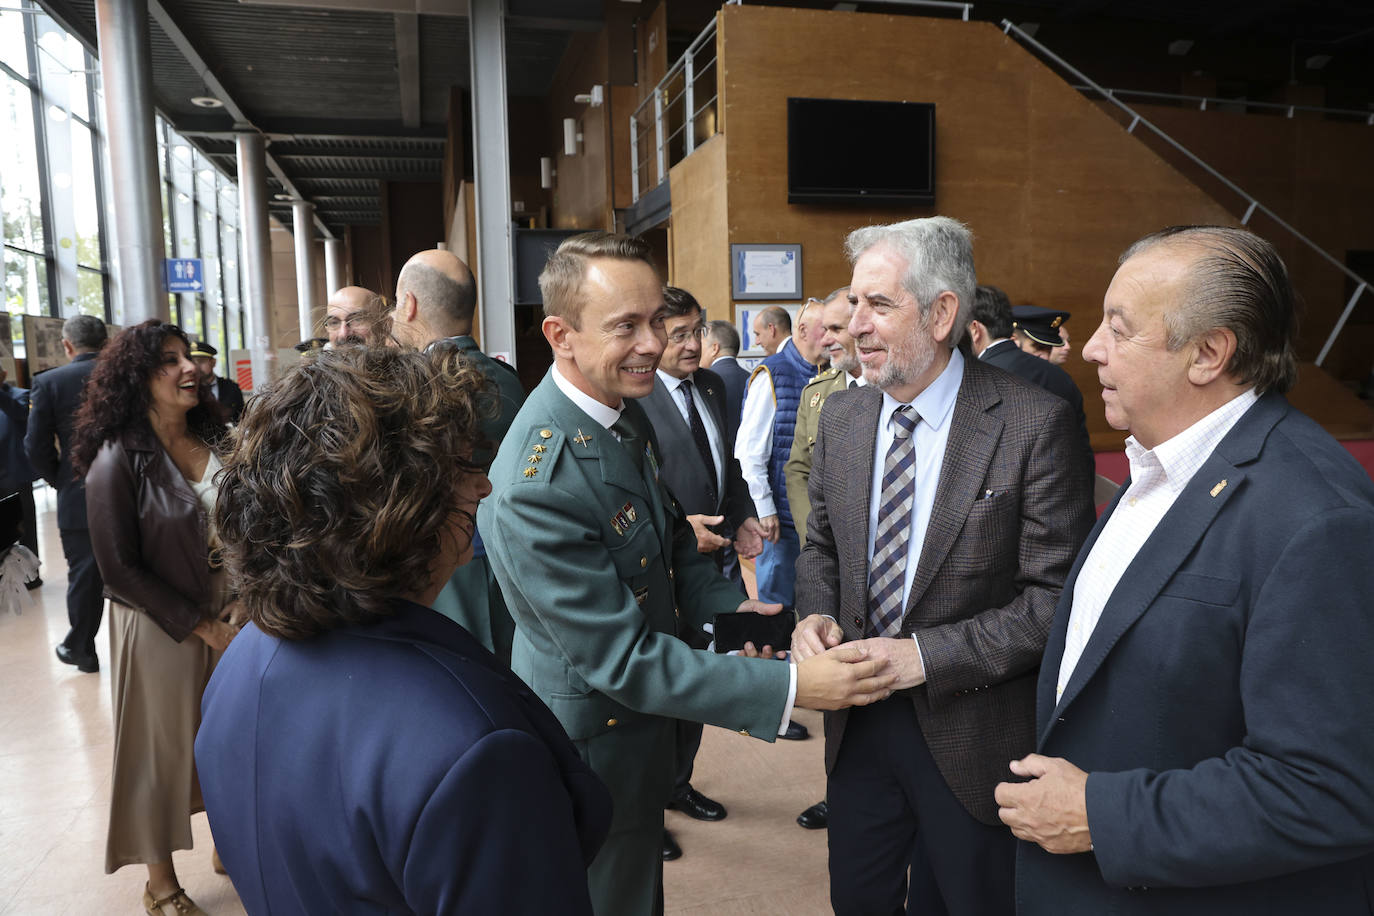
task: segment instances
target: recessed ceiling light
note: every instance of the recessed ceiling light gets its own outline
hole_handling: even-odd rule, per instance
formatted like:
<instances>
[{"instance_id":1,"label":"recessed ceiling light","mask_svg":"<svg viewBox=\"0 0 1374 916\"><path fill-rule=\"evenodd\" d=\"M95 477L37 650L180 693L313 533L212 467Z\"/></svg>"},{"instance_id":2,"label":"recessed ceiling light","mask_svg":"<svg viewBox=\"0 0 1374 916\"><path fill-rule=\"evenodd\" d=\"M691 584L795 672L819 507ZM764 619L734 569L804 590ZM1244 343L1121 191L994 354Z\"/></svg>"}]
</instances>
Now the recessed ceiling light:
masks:
<instances>
[{"instance_id":1,"label":"recessed ceiling light","mask_svg":"<svg viewBox=\"0 0 1374 916\"><path fill-rule=\"evenodd\" d=\"M1316 70L1323 69L1332 59L1332 55L1322 54L1317 54L1308 57L1305 62L1307 69Z\"/></svg>"},{"instance_id":2,"label":"recessed ceiling light","mask_svg":"<svg viewBox=\"0 0 1374 916\"><path fill-rule=\"evenodd\" d=\"M1174 56L1184 56L1188 54L1194 43L1191 39L1179 39L1169 43L1168 48L1169 55Z\"/></svg>"},{"instance_id":3,"label":"recessed ceiling light","mask_svg":"<svg viewBox=\"0 0 1374 916\"><path fill-rule=\"evenodd\" d=\"M274 193L274 199L280 201L290 201L294 200L293 196L287 193Z\"/></svg>"},{"instance_id":4,"label":"recessed ceiling light","mask_svg":"<svg viewBox=\"0 0 1374 916\"><path fill-rule=\"evenodd\" d=\"M191 103L201 108L212 109L222 108L224 103L217 98L210 96L197 96L190 99Z\"/></svg>"}]
</instances>

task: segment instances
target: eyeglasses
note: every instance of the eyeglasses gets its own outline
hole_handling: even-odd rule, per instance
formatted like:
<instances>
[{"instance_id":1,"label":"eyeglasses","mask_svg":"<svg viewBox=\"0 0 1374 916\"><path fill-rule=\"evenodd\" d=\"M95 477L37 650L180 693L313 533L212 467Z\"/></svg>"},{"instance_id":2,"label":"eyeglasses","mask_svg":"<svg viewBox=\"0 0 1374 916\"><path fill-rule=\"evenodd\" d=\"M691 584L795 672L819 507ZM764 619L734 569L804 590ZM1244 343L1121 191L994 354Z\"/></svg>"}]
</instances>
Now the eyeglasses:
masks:
<instances>
[{"instance_id":1,"label":"eyeglasses","mask_svg":"<svg viewBox=\"0 0 1374 916\"><path fill-rule=\"evenodd\" d=\"M360 315L350 315L345 319L341 319L336 316L330 316L325 319L324 326L328 331L335 331L346 325L351 328L357 329L368 327L371 322L370 316Z\"/></svg>"},{"instance_id":2,"label":"eyeglasses","mask_svg":"<svg viewBox=\"0 0 1374 916\"><path fill-rule=\"evenodd\" d=\"M700 325L693 329L686 329L680 330L668 336L668 341L675 345L681 345L691 338L700 339L704 339L707 333L707 329Z\"/></svg>"}]
</instances>

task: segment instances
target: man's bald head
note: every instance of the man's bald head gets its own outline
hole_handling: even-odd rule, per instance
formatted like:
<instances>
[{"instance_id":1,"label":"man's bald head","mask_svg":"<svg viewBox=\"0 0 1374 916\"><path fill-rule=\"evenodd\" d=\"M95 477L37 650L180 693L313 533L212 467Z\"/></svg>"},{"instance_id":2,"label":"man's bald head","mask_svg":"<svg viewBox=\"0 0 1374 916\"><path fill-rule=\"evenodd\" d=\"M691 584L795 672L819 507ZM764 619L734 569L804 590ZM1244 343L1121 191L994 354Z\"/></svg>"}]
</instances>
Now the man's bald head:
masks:
<instances>
[{"instance_id":1,"label":"man's bald head","mask_svg":"<svg viewBox=\"0 0 1374 916\"><path fill-rule=\"evenodd\" d=\"M437 249L418 252L406 262L398 279L394 327L393 331L402 343L422 347L436 340L470 333L476 301L476 291L474 279L466 264L451 252Z\"/></svg>"},{"instance_id":2,"label":"man's bald head","mask_svg":"<svg viewBox=\"0 0 1374 916\"><path fill-rule=\"evenodd\" d=\"M385 334L384 324L386 307L383 297L368 289L356 286L347 286L337 290L328 297L325 324L326 335L333 347L348 343L371 345L379 343Z\"/></svg>"}]
</instances>

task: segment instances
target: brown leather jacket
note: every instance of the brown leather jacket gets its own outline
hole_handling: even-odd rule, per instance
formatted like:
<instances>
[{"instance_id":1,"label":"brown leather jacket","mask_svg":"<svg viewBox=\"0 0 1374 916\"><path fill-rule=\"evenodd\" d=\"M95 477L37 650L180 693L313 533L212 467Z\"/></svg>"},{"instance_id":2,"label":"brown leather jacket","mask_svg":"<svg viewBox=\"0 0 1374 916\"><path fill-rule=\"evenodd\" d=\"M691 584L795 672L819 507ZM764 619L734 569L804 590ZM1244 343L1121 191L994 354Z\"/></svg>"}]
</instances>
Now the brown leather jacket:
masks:
<instances>
[{"instance_id":1,"label":"brown leather jacket","mask_svg":"<svg viewBox=\"0 0 1374 916\"><path fill-rule=\"evenodd\" d=\"M92 546L109 598L143 611L177 642L183 641L200 622L211 615L211 591L206 514L185 478L149 428L127 430L104 444L86 474L86 500Z\"/></svg>"}]
</instances>

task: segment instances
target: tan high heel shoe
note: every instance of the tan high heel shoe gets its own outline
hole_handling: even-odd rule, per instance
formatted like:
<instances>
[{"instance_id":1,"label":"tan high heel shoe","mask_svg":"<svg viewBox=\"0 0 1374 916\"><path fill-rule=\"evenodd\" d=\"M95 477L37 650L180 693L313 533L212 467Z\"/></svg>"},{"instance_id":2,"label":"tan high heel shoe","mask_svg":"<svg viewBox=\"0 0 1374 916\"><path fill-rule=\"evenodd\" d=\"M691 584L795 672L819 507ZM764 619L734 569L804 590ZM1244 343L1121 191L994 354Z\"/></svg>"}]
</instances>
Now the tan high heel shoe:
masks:
<instances>
[{"instance_id":1,"label":"tan high heel shoe","mask_svg":"<svg viewBox=\"0 0 1374 916\"><path fill-rule=\"evenodd\" d=\"M155 898L145 884L145 891L143 897L143 903L148 916L209 916L203 910L192 901L183 889L179 887L173 892L161 898Z\"/></svg>"}]
</instances>

